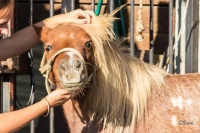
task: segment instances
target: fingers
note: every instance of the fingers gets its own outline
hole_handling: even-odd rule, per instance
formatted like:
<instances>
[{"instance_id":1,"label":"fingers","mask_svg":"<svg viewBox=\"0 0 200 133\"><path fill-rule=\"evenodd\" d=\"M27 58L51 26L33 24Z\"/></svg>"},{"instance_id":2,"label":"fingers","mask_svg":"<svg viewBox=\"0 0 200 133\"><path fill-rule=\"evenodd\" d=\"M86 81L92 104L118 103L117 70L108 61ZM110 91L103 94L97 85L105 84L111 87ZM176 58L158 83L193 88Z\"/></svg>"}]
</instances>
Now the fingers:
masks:
<instances>
[{"instance_id":1,"label":"fingers","mask_svg":"<svg viewBox=\"0 0 200 133\"><path fill-rule=\"evenodd\" d=\"M46 98L49 102L52 108L53 107L60 105L64 103L71 98L70 94L67 90L63 89L58 89L52 92L48 95L47 94Z\"/></svg>"},{"instance_id":2,"label":"fingers","mask_svg":"<svg viewBox=\"0 0 200 133\"><path fill-rule=\"evenodd\" d=\"M59 91L59 92L58 96L59 94L61 98L66 98L70 97L70 94L67 90L63 89L58 89L60 90L56 90L54 91Z\"/></svg>"},{"instance_id":3,"label":"fingers","mask_svg":"<svg viewBox=\"0 0 200 133\"><path fill-rule=\"evenodd\" d=\"M76 10L78 11L78 19L80 20L78 20L80 24L82 22L84 24L90 24L92 22L92 18L95 17L96 17L93 11L86 10L84 11L80 9Z\"/></svg>"},{"instance_id":4,"label":"fingers","mask_svg":"<svg viewBox=\"0 0 200 133\"><path fill-rule=\"evenodd\" d=\"M96 17L93 11L85 10L78 9L76 10L75 10L71 12L64 14L56 15L52 17L46 19L42 22L49 28L52 29L57 26L61 24L69 22L73 22L81 24L90 24L92 22L92 18Z\"/></svg>"},{"instance_id":5,"label":"fingers","mask_svg":"<svg viewBox=\"0 0 200 133\"><path fill-rule=\"evenodd\" d=\"M91 14L89 15L93 18L94 17L96 17L96 16L94 12L90 10L85 10L86 13Z\"/></svg>"}]
</instances>

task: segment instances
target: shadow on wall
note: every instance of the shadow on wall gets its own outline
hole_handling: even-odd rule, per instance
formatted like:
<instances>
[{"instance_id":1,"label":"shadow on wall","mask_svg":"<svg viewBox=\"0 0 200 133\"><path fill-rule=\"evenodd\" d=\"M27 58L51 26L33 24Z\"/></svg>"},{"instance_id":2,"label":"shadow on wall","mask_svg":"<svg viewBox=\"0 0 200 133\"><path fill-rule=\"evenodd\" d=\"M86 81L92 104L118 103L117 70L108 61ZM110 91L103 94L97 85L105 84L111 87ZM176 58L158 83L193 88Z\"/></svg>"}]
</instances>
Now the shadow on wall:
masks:
<instances>
[{"instance_id":1,"label":"shadow on wall","mask_svg":"<svg viewBox=\"0 0 200 133\"><path fill-rule=\"evenodd\" d=\"M168 36L169 30L168 32L169 26L169 10L168 6L162 6L164 5L168 5L168 3L164 2L160 2L159 5L160 5L157 9L158 14L157 18L158 30L156 31L157 33L157 38L156 36L154 41L155 49L155 54L162 54L167 50L168 44L168 40L169 34ZM164 39L167 42L163 42Z\"/></svg>"}]
</instances>

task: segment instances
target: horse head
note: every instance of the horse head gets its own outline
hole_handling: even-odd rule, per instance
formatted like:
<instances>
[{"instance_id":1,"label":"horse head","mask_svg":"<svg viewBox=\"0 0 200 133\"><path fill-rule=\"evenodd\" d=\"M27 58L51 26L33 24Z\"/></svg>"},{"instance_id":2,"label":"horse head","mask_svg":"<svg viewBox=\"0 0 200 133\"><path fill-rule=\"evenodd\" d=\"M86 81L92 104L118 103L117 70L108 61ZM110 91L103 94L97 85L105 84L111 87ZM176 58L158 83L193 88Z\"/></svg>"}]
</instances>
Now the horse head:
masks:
<instances>
[{"instance_id":1,"label":"horse head","mask_svg":"<svg viewBox=\"0 0 200 133\"><path fill-rule=\"evenodd\" d=\"M90 83L94 74L93 72L95 64L93 56L93 43L90 36L82 29L69 23L68 24L64 24L52 29L46 28L48 27L43 27L40 32L41 34L41 40L44 45L44 54L40 70L46 77L46 81L51 83L54 87L67 89L70 93L74 93L78 94L82 90L87 87ZM48 83L46 83L46 87L48 88ZM47 91L50 92L49 88Z\"/></svg>"}]
</instances>

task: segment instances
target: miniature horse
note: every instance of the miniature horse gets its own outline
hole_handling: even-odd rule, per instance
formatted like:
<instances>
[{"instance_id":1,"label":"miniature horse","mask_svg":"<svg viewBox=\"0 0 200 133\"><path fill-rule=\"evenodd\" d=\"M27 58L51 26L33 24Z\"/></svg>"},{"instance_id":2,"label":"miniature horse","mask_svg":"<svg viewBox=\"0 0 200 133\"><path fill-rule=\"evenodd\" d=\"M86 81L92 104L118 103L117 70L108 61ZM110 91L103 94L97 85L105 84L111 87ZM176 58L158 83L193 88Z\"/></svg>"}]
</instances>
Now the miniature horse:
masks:
<instances>
[{"instance_id":1,"label":"miniature horse","mask_svg":"<svg viewBox=\"0 0 200 133\"><path fill-rule=\"evenodd\" d=\"M128 54L121 51L119 47L119 42L114 41L115 35L110 27L115 18L113 17L114 13L110 13L92 19L92 24L83 25L71 23L62 24L53 29L48 29L46 26L41 29L36 29L40 35L41 39L44 44L44 57L42 61L41 70L45 75L47 80L46 86L49 88L49 84L55 88L67 89L71 94L71 99L66 102L62 107L66 122L66 126L71 133L149 133L169 133L173 132L188 133L195 133L200 131L200 74L168 75L161 69L153 65L147 64ZM52 90L47 89L48 93Z\"/></svg>"}]
</instances>

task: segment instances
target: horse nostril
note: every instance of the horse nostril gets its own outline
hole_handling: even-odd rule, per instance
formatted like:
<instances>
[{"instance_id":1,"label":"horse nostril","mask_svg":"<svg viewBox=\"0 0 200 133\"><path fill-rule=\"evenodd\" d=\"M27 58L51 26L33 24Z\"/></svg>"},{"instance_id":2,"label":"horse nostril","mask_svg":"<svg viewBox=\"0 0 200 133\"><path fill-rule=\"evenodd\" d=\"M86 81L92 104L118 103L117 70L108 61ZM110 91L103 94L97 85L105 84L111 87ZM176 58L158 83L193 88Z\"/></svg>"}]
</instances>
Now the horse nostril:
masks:
<instances>
[{"instance_id":1,"label":"horse nostril","mask_svg":"<svg viewBox=\"0 0 200 133\"><path fill-rule=\"evenodd\" d=\"M81 63L78 59L77 62L76 66L77 70L79 67L80 69Z\"/></svg>"}]
</instances>

